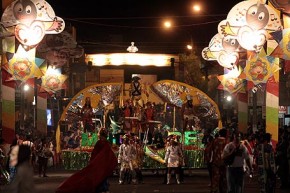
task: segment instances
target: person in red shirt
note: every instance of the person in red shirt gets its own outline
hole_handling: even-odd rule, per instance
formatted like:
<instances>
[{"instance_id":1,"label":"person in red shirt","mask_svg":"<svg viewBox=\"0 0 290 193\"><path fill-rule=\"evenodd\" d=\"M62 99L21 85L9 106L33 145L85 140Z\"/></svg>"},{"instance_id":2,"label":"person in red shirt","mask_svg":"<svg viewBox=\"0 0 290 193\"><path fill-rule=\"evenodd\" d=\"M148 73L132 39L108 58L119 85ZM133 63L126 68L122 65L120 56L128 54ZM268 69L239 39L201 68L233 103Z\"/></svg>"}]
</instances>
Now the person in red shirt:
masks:
<instances>
[{"instance_id":1,"label":"person in red shirt","mask_svg":"<svg viewBox=\"0 0 290 193\"><path fill-rule=\"evenodd\" d=\"M212 177L211 192L214 193L218 193L216 192L222 193L226 193L227 191L226 169L226 167L222 158L222 154L225 146L226 146L227 142L227 130L223 128L219 130L218 137L217 137L213 140L211 148L208 150L213 153L212 154Z\"/></svg>"}]
</instances>

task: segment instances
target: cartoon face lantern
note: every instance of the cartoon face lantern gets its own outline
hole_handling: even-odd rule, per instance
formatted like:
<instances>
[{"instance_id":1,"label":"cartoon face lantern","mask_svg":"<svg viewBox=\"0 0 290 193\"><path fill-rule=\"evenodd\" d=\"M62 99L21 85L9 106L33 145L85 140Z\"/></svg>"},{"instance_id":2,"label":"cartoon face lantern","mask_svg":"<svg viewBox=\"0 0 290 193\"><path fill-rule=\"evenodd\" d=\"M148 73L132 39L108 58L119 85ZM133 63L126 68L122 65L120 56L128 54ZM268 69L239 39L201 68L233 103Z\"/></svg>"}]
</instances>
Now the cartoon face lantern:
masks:
<instances>
[{"instance_id":1,"label":"cartoon face lantern","mask_svg":"<svg viewBox=\"0 0 290 193\"><path fill-rule=\"evenodd\" d=\"M269 12L267 8L266 8L264 4L257 4L253 5L247 10L246 17L247 24L252 27L252 28L256 30L260 30L264 28L268 24L269 18Z\"/></svg>"},{"instance_id":2,"label":"cartoon face lantern","mask_svg":"<svg viewBox=\"0 0 290 193\"><path fill-rule=\"evenodd\" d=\"M2 16L1 21L4 26L9 32L13 32L18 41L26 48L36 46L43 38L45 34L56 34L62 32L65 27L64 20L56 16L51 6L44 0L18 0L11 3L5 10Z\"/></svg>"},{"instance_id":3,"label":"cartoon face lantern","mask_svg":"<svg viewBox=\"0 0 290 193\"><path fill-rule=\"evenodd\" d=\"M228 14L227 19L219 23L218 28L218 33L225 37L229 36L237 39L242 48L253 51L260 52L263 46L270 36L269 34L275 31L279 31L283 28L280 17L274 8L265 4L265 1L261 0L250 0L246 1L243 1L237 4L232 8Z\"/></svg>"},{"instance_id":4,"label":"cartoon face lantern","mask_svg":"<svg viewBox=\"0 0 290 193\"><path fill-rule=\"evenodd\" d=\"M240 46L238 40L229 36L225 37L219 34L216 34L212 39L209 45L209 47L204 48L202 52L202 55L205 60L217 60L217 61L222 67L231 69L232 68L238 63L239 59Z\"/></svg>"},{"instance_id":5,"label":"cartoon face lantern","mask_svg":"<svg viewBox=\"0 0 290 193\"><path fill-rule=\"evenodd\" d=\"M37 9L35 5L32 1L28 0L26 1L20 0L15 3L13 9L13 13L16 19L21 23L30 25L31 23L31 21L33 21L36 19L37 15Z\"/></svg>"}]
</instances>

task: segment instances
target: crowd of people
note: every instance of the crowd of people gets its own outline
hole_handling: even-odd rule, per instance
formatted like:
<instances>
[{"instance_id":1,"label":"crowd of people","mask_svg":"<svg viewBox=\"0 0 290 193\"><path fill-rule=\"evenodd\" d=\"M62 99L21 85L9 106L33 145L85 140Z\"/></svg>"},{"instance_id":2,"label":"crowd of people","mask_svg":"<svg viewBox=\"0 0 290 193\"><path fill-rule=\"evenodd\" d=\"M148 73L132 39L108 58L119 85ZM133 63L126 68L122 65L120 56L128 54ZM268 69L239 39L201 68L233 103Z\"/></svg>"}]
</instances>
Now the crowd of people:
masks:
<instances>
[{"instance_id":1,"label":"crowd of people","mask_svg":"<svg viewBox=\"0 0 290 193\"><path fill-rule=\"evenodd\" d=\"M235 131L230 134L230 130L224 129L220 129L218 133L214 136L211 135L207 136L205 150L205 161L209 174L211 192L217 192L224 193L228 192L233 193L242 193L244 190L244 180L246 173L251 179L254 175L258 182L261 193L273 193L277 187L278 181L280 185L279 188L286 189L290 187L289 181L290 147L290 142L289 127L287 127L280 129L278 145L272 144L271 134L267 133L263 129L254 133L244 134Z\"/></svg>"},{"instance_id":2,"label":"crowd of people","mask_svg":"<svg viewBox=\"0 0 290 193\"><path fill-rule=\"evenodd\" d=\"M54 138L50 137L33 136L29 135L20 134L16 134L15 138L11 144L7 144L1 143L1 149L3 156L2 166L9 174L8 183L12 182L17 172L15 167L11 163L13 157L12 153L15 147L24 146L28 146L30 149L30 158L29 160L33 169L33 171L38 173L40 177L47 177L47 168L50 167L60 165L61 160L59 158L60 155L57 155L55 149L55 142Z\"/></svg>"}]
</instances>

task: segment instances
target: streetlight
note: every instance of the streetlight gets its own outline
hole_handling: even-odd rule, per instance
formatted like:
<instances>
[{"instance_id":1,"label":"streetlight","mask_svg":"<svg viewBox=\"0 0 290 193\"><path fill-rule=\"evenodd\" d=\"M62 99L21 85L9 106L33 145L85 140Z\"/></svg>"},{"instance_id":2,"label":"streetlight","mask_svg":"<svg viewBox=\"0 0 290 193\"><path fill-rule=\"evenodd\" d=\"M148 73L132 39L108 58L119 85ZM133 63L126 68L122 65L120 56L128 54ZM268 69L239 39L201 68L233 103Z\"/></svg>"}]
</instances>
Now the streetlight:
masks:
<instances>
[{"instance_id":1,"label":"streetlight","mask_svg":"<svg viewBox=\"0 0 290 193\"><path fill-rule=\"evenodd\" d=\"M164 27L168 29L169 27L170 29L172 25L170 21L165 21L164 23Z\"/></svg>"},{"instance_id":2,"label":"streetlight","mask_svg":"<svg viewBox=\"0 0 290 193\"><path fill-rule=\"evenodd\" d=\"M200 12L201 10L201 6L199 4L195 4L194 6L193 4L193 10L196 12Z\"/></svg>"},{"instance_id":3,"label":"streetlight","mask_svg":"<svg viewBox=\"0 0 290 193\"><path fill-rule=\"evenodd\" d=\"M232 95L231 97L230 95L226 97L226 100L229 102L233 101L232 100Z\"/></svg>"},{"instance_id":4,"label":"streetlight","mask_svg":"<svg viewBox=\"0 0 290 193\"><path fill-rule=\"evenodd\" d=\"M231 105L232 99L233 99L231 95L227 95L226 97L225 95L226 102L227 100L226 109L226 122L228 125L231 121Z\"/></svg>"},{"instance_id":5,"label":"streetlight","mask_svg":"<svg viewBox=\"0 0 290 193\"><path fill-rule=\"evenodd\" d=\"M177 28L179 29L177 30L181 30L185 31L190 38L190 44L187 44L186 48L191 52L192 52L193 48L193 41L192 36L189 31L182 29ZM166 20L167 21L164 21L163 25L166 29L170 29L174 26L172 26L172 22L168 20Z\"/></svg>"},{"instance_id":6,"label":"streetlight","mask_svg":"<svg viewBox=\"0 0 290 193\"><path fill-rule=\"evenodd\" d=\"M29 87L26 83L23 88L23 89L25 92L29 90Z\"/></svg>"}]
</instances>

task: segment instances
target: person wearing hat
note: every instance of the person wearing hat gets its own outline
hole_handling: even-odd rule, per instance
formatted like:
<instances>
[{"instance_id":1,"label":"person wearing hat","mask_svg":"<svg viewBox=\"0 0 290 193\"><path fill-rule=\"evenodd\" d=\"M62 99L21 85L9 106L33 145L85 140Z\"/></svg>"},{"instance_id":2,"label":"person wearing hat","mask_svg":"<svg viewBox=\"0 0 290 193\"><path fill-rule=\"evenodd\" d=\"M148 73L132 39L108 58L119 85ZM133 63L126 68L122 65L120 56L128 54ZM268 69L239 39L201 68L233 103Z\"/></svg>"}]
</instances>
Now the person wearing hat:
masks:
<instances>
[{"instance_id":1,"label":"person wearing hat","mask_svg":"<svg viewBox=\"0 0 290 193\"><path fill-rule=\"evenodd\" d=\"M132 146L129 142L130 141L129 136L128 134L127 134L123 136L123 143L121 144L119 148L118 159L118 163L120 166L119 184L124 184L125 175L126 171L128 171L129 170L132 177L132 181L134 185L136 182L136 173L133 167L134 150Z\"/></svg>"},{"instance_id":2,"label":"person wearing hat","mask_svg":"<svg viewBox=\"0 0 290 193\"><path fill-rule=\"evenodd\" d=\"M193 102L192 96L188 94L186 97L186 101L182 106L181 110L181 114L183 119L183 131L192 130L195 124L195 119L197 119L196 115L195 117L195 112Z\"/></svg>"}]
</instances>

